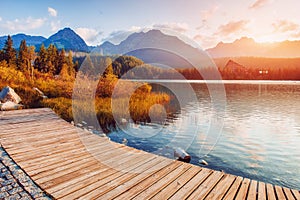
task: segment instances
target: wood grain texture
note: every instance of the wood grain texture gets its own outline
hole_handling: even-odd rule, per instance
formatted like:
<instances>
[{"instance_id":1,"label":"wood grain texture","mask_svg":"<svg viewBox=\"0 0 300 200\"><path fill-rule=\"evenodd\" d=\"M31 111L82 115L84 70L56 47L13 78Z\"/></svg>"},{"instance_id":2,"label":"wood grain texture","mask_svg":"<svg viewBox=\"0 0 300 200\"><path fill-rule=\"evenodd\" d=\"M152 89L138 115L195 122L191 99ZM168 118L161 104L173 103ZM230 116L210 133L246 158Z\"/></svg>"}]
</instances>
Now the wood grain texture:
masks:
<instances>
[{"instance_id":1,"label":"wood grain texture","mask_svg":"<svg viewBox=\"0 0 300 200\"><path fill-rule=\"evenodd\" d=\"M271 199L300 199L299 191L272 185L216 171L169 159L112 142L108 138L100 137L82 129L75 127L61 119L51 109L44 108L40 109L33 109L10 111L3 112L0 118L0 138L1 144L12 158L40 187L56 199L177 199L258 199L262 200Z\"/></svg>"}]
</instances>

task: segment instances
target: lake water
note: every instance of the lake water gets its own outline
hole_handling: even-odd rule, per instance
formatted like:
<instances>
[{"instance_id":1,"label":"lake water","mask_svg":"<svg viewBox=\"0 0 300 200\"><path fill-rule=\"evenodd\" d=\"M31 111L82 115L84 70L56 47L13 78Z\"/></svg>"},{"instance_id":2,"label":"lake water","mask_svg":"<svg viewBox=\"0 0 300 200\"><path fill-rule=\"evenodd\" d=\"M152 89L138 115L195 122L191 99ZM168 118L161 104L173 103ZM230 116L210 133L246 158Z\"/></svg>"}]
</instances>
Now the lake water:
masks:
<instances>
[{"instance_id":1,"label":"lake water","mask_svg":"<svg viewBox=\"0 0 300 200\"><path fill-rule=\"evenodd\" d=\"M199 160L205 159L208 163L206 167L217 170L223 170L228 173L300 190L300 82L248 81L227 81L223 84L210 82L192 81L188 83L167 81L169 85L163 85L180 94L172 101L176 109L165 120L163 124L155 123L143 124L130 124L124 129L112 132L109 137L113 140L121 143L124 137L128 140L128 145L139 149L173 158L172 148L180 147L186 150L192 157L191 163L199 165ZM209 84L220 85L226 90L226 96L214 96L209 88ZM189 84L193 90L184 88L182 84ZM180 99L182 94L187 98L182 103ZM221 102L222 106L218 104L219 98L225 98Z\"/></svg>"}]
</instances>

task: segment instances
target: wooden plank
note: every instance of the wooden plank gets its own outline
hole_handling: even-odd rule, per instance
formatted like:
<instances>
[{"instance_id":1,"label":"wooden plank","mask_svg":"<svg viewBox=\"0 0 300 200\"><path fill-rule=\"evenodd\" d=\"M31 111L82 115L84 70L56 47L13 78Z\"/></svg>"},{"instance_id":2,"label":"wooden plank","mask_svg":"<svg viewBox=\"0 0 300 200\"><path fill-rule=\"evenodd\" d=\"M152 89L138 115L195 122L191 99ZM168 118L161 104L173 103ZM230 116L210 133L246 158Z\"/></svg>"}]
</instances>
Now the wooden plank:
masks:
<instances>
[{"instance_id":1,"label":"wooden plank","mask_svg":"<svg viewBox=\"0 0 300 200\"><path fill-rule=\"evenodd\" d=\"M5 136L16 135L16 134L20 135L24 135L24 133L30 134L32 129L33 133L37 133L38 129L41 130L41 129L45 130L52 129L56 129L61 126L67 126L68 123L60 120L45 120L45 124L41 120L33 123L18 124L1 126L0 127L1 135Z\"/></svg>"},{"instance_id":2,"label":"wooden plank","mask_svg":"<svg viewBox=\"0 0 300 200\"><path fill-rule=\"evenodd\" d=\"M283 190L285 195L288 200L295 200L295 199L290 189L289 189L285 187L283 187Z\"/></svg>"},{"instance_id":3,"label":"wooden plank","mask_svg":"<svg viewBox=\"0 0 300 200\"><path fill-rule=\"evenodd\" d=\"M152 199L158 199L156 200L163 199L167 199L173 195L175 193L182 187L191 179L201 170L201 168L194 166L193 166L189 169L177 179L175 180L164 188L158 193L154 196L153 195ZM115 199L123 199L127 196L119 196L119 197Z\"/></svg>"},{"instance_id":4,"label":"wooden plank","mask_svg":"<svg viewBox=\"0 0 300 200\"><path fill-rule=\"evenodd\" d=\"M179 167L175 169L174 169L168 173L165 173L164 176L156 179L156 182L146 189L146 188L138 195L133 198L134 199L147 199L151 198L165 187L176 179L190 168L192 166L182 163L180 163ZM105 200L105 197L104 198Z\"/></svg>"},{"instance_id":5,"label":"wooden plank","mask_svg":"<svg viewBox=\"0 0 300 200\"><path fill-rule=\"evenodd\" d=\"M8 118L2 117L0 123L0 125L11 125L16 124L29 123L39 121L42 119L46 118L51 119L58 119L58 117L51 114L46 114L44 115L39 115L39 117L33 118L35 117L30 116L32 117L23 117L17 118L19 117L13 118Z\"/></svg>"},{"instance_id":6,"label":"wooden plank","mask_svg":"<svg viewBox=\"0 0 300 200\"><path fill-rule=\"evenodd\" d=\"M282 188L278 186L275 186L275 188L277 199L281 199L279 200L283 199L287 199L286 198L285 196Z\"/></svg>"},{"instance_id":7,"label":"wooden plank","mask_svg":"<svg viewBox=\"0 0 300 200\"><path fill-rule=\"evenodd\" d=\"M93 156L90 155L85 153L83 153L77 157L65 157L64 159L60 159L59 162L55 162L54 164L48 164L40 165L40 168L28 169L26 170L29 175L35 179L37 179L51 173L60 171L67 168L67 167L75 165L79 165L82 163L84 163L90 160L94 160Z\"/></svg>"},{"instance_id":8,"label":"wooden plank","mask_svg":"<svg viewBox=\"0 0 300 200\"><path fill-rule=\"evenodd\" d=\"M77 138L72 139L68 140L67 138L63 138L58 140L56 139L55 143L43 144L45 145L37 146L30 146L30 144L22 145L23 146L20 145L18 149L5 148L10 151L12 156L14 156L14 158L20 158L18 159L23 160L27 159L26 156L28 157L32 157L33 154L37 154L37 150L39 152L41 152L40 157L43 156L44 156L44 154L48 155L52 153L52 154L58 152L65 146L67 148L71 149L72 146L83 146L80 140ZM22 148L27 150L22 151Z\"/></svg>"},{"instance_id":9,"label":"wooden plank","mask_svg":"<svg viewBox=\"0 0 300 200\"><path fill-rule=\"evenodd\" d=\"M25 122L28 119L38 118L39 116L48 115L54 116L58 118L60 118L54 114L53 111L47 112L43 112L33 113L35 112L26 113L22 111L22 113L20 114L10 114L6 112L2 112L3 114L1 116L1 121L4 120L2 121L7 121L16 119L20 119L22 118Z\"/></svg>"},{"instance_id":10,"label":"wooden plank","mask_svg":"<svg viewBox=\"0 0 300 200\"><path fill-rule=\"evenodd\" d=\"M0 126L1 134L5 135L14 134L19 133L17 134L22 134L25 132L30 133L30 130L32 130L36 133L37 130L40 129L46 129L54 128L62 126L69 126L69 123L62 121L58 119L52 119L46 118L45 120L41 119L38 121L33 122L29 123L15 124L10 125Z\"/></svg>"},{"instance_id":11,"label":"wooden plank","mask_svg":"<svg viewBox=\"0 0 300 200\"><path fill-rule=\"evenodd\" d=\"M253 199L257 199L257 188L258 190L257 185L258 184L257 181L253 180L251 180L251 181L248 193L247 199L251 200Z\"/></svg>"},{"instance_id":12,"label":"wooden plank","mask_svg":"<svg viewBox=\"0 0 300 200\"><path fill-rule=\"evenodd\" d=\"M209 177L196 188L188 198L188 199L192 200L197 199L204 199L208 194L212 190L222 177L223 177L224 173L218 171L214 171Z\"/></svg>"},{"instance_id":13,"label":"wooden plank","mask_svg":"<svg viewBox=\"0 0 300 200\"><path fill-rule=\"evenodd\" d=\"M222 199L226 200L229 200L234 199L243 180L243 178L238 176L235 180L233 184L231 185L224 198Z\"/></svg>"},{"instance_id":14,"label":"wooden plank","mask_svg":"<svg viewBox=\"0 0 300 200\"><path fill-rule=\"evenodd\" d=\"M266 184L262 182L259 182L258 185L258 200L266 200L267 197L266 192Z\"/></svg>"},{"instance_id":15,"label":"wooden plank","mask_svg":"<svg viewBox=\"0 0 300 200\"><path fill-rule=\"evenodd\" d=\"M69 148L63 149L57 149L56 153L50 152L49 153L42 156L36 155L36 157L31 157L31 158L26 160L17 158L13 157L13 159L19 163L22 167L27 169L30 170L32 169L33 170L37 168L36 165L39 168L43 166L44 165L48 165L56 163L66 159L72 156L76 158L76 157L81 156L84 149L82 146L77 146L76 144L75 148L67 147ZM30 158L30 156L28 156L29 158Z\"/></svg>"},{"instance_id":16,"label":"wooden plank","mask_svg":"<svg viewBox=\"0 0 300 200\"><path fill-rule=\"evenodd\" d=\"M52 185L54 186L48 190L55 196L55 197L60 198L83 188L87 187L92 184L107 177L108 176L117 173L117 170L116 170L107 166L101 168L105 170L100 170L100 173L97 173L92 176L88 174L85 175L74 180L70 180L61 184L58 186ZM155 165L163 161L158 157L153 155L146 158L141 160L141 157L137 159L136 160L138 164L133 164L128 162L122 163L120 163L120 165L118 169L123 170L119 168L122 167L125 169L129 170L135 167L135 166L150 165Z\"/></svg>"},{"instance_id":17,"label":"wooden plank","mask_svg":"<svg viewBox=\"0 0 300 200\"><path fill-rule=\"evenodd\" d=\"M114 199L121 199L119 200L126 199L130 199L137 195L141 193L143 189L145 189L149 187L153 184L159 179L166 174L171 169L167 167L164 168L158 171L152 171L148 173L142 173L124 184L116 188L117 192L113 191L107 193L107 195L111 195ZM199 171L200 169L196 170ZM189 173L193 174L192 172Z\"/></svg>"},{"instance_id":18,"label":"wooden plank","mask_svg":"<svg viewBox=\"0 0 300 200\"><path fill-rule=\"evenodd\" d=\"M205 168L204 168L195 176L179 190L171 197L169 198L172 199L176 200L179 199L186 199L194 190L196 188L206 179L211 175L213 171Z\"/></svg>"},{"instance_id":19,"label":"wooden plank","mask_svg":"<svg viewBox=\"0 0 300 200\"><path fill-rule=\"evenodd\" d=\"M93 137L87 138L86 138L84 142L75 135L75 136L68 138L65 137L59 138L56 137L55 142L51 141L48 142L50 143L43 143L45 144L39 146L27 144L25 147L23 146L20 147L26 148L26 151L22 151L22 149L17 149L17 150L9 148L8 149L11 153L12 156L15 156L15 158L26 159L26 156L30 156L36 153L37 151L40 152L40 156L44 156L43 155L44 152L47 156L51 153L53 154L59 152L59 150L61 150L63 146L69 146L69 150L70 148L71 150L72 146L76 146L85 148L86 147L98 145L99 147L104 144L108 143L108 140L102 140L94 139Z\"/></svg>"},{"instance_id":20,"label":"wooden plank","mask_svg":"<svg viewBox=\"0 0 300 200\"><path fill-rule=\"evenodd\" d=\"M227 191L232 184L236 178L235 176L231 175L225 174L217 185L210 192L205 198L205 199L210 200L218 199L222 199L222 197L224 197Z\"/></svg>"},{"instance_id":21,"label":"wooden plank","mask_svg":"<svg viewBox=\"0 0 300 200\"><path fill-rule=\"evenodd\" d=\"M22 143L18 144L12 143L14 144L7 144L7 143L4 145L6 149L9 149L12 154L21 153L25 153L28 151L35 151L36 148L39 148L40 150L44 149L48 149L55 146L63 144L68 144L74 141L80 142L84 144L89 144L94 143L98 141L101 143L105 141L107 143L108 139L103 137L99 137L94 135L85 133L85 136L78 135L81 133L79 133L74 130L68 130L68 132L60 132L60 134L56 133L51 135L52 137L48 138L38 137L35 139L27 142L27 144L24 140ZM63 133L68 135L60 135L63 134ZM34 143L36 145L33 145L33 141Z\"/></svg>"},{"instance_id":22,"label":"wooden plank","mask_svg":"<svg viewBox=\"0 0 300 200\"><path fill-rule=\"evenodd\" d=\"M15 152L11 154L12 157L20 162L23 161L30 161L27 163L34 163L38 159L42 157L47 156L53 155L53 156L57 155L57 158L61 152L64 152L76 150L81 150L85 149L88 150L91 148L95 148L98 147L99 149L103 147L104 146L108 145L108 142L102 141L104 142L100 141L99 142L95 140L89 144L89 145L88 149L86 149L86 145L84 145L81 141L77 139L72 139L74 140L70 140L70 142L62 140L61 140L55 144L51 144L43 146L38 147L28 148L27 147L28 151L22 152L18 150L19 151L12 151Z\"/></svg>"},{"instance_id":23,"label":"wooden plank","mask_svg":"<svg viewBox=\"0 0 300 200\"><path fill-rule=\"evenodd\" d=\"M27 134L24 136L19 135L13 136L9 136L8 138L4 137L1 136L3 140L8 140L3 144L8 148L12 148L17 149L21 147L19 145L24 146L22 145L34 144L36 147L39 143L43 144L50 140L50 141L59 138L71 138L72 136L78 138L78 134L76 130L72 127L65 128L61 127L61 129L53 130L47 130L43 132L43 135L39 133L41 132L39 129L38 134L30 135L31 134Z\"/></svg>"},{"instance_id":24,"label":"wooden plank","mask_svg":"<svg viewBox=\"0 0 300 200\"><path fill-rule=\"evenodd\" d=\"M96 177L95 176L94 172L90 171L92 172L81 173L80 169L80 175L72 176L72 174L77 173L76 171L69 174L68 175L59 177L59 179L55 179L52 181L56 183L55 184L47 186L46 188L47 190L48 187L50 192L54 192L62 189L63 188L70 186L68 185L76 184L82 181L84 181L92 176ZM110 161L105 163L106 164L99 163L96 168L97 169L104 171L112 168L109 166L114 162L114 158L110 158ZM146 159L139 156L140 157L137 156L135 160L136 163L145 163L158 157L154 155L151 155L146 158ZM120 166L117 166L117 169L122 170L121 166L122 167L128 165L128 163L131 163L132 165L132 162L128 162L127 160L123 160L123 163L120 163Z\"/></svg>"},{"instance_id":25,"label":"wooden plank","mask_svg":"<svg viewBox=\"0 0 300 200\"><path fill-rule=\"evenodd\" d=\"M30 109L15 110L7 111L3 111L3 115L8 116L23 115L21 116L28 114L30 115L38 113L38 114L41 113L47 113L45 112L52 113L53 115L53 111L49 108L37 108L39 109L33 108L28 108Z\"/></svg>"},{"instance_id":26,"label":"wooden plank","mask_svg":"<svg viewBox=\"0 0 300 200\"><path fill-rule=\"evenodd\" d=\"M298 191L293 189L291 190L294 196L297 200L300 200L300 191Z\"/></svg>"},{"instance_id":27,"label":"wooden plank","mask_svg":"<svg viewBox=\"0 0 300 200\"><path fill-rule=\"evenodd\" d=\"M66 196L60 197L58 198L65 199L73 199L82 197L92 191L97 191L98 188L119 177L125 174L123 173L125 172L115 171L115 173L105 177L99 180L97 179L94 183L84 187ZM155 164L156 162L157 164L153 166L153 164L151 161L146 163L142 165L139 164L135 165L131 165L126 169L130 171L129 172L137 167L138 167L145 170L145 171L150 169L155 171L157 167L157 169L161 169L161 168L174 163L175 162L171 162L168 160L163 160L163 162L162 162L157 163L156 160L154 160ZM127 180L131 179L136 174L132 174L124 177L125 178L127 178Z\"/></svg>"},{"instance_id":28,"label":"wooden plank","mask_svg":"<svg viewBox=\"0 0 300 200\"><path fill-rule=\"evenodd\" d=\"M240 200L244 199L242 200L246 199L247 195L247 193L250 183L250 179L246 178L245 177L238 192L236 196L236 199L242 199Z\"/></svg>"},{"instance_id":29,"label":"wooden plank","mask_svg":"<svg viewBox=\"0 0 300 200\"><path fill-rule=\"evenodd\" d=\"M101 186L96 188L96 190L91 191L88 193L80 197L79 199L93 199L101 197L101 199L106 199L101 195L103 195L120 185L132 179L141 174L141 173L125 173L123 174L112 181L110 181L105 184L101 185ZM142 172L142 174L147 174L152 172L156 172L160 170L162 170L160 169L166 166L166 165L159 163L159 164L155 166L151 166L150 169L146 170L147 171ZM177 169L180 164L173 162L172 164L167 166L168 169L169 167L172 171L173 170ZM158 170L157 167L157 166L159 166Z\"/></svg>"},{"instance_id":30,"label":"wooden plank","mask_svg":"<svg viewBox=\"0 0 300 200\"><path fill-rule=\"evenodd\" d=\"M77 165L81 163L78 163L78 161L81 162L81 161L86 159L87 158L95 158L94 156L89 154L85 152L84 153L79 155L76 157L71 157L71 159L64 160L64 162L60 161L61 162L56 162L53 164L45 166L42 168L36 168L32 173L29 169L28 172L28 173L39 174L43 172L47 172L54 169L54 170L58 168L61 169L62 166L64 166L75 163L76 163ZM104 159L108 160L116 158L113 156L118 156L116 155L112 155L111 153L112 147L111 149L107 149L107 151L103 153L102 151L101 154L101 158Z\"/></svg>"},{"instance_id":31,"label":"wooden plank","mask_svg":"<svg viewBox=\"0 0 300 200\"><path fill-rule=\"evenodd\" d=\"M45 160L45 158L50 159L53 157L59 157L59 155L63 155L64 153L69 151L70 152L73 154L77 151L77 152L85 150L83 145L79 143L75 143L73 146L74 148L69 147L69 145L66 149L62 148L65 146L60 147L59 145L58 147L53 149L49 149L49 153L45 152L41 154L38 154L38 149L36 149L36 152L31 154L30 153L29 151L27 155L12 155L12 158L19 163L21 163L27 166L29 165L30 166L33 164L31 163L35 164L35 162L39 162ZM52 150L56 152L54 152L50 151Z\"/></svg>"},{"instance_id":32,"label":"wooden plank","mask_svg":"<svg viewBox=\"0 0 300 200\"><path fill-rule=\"evenodd\" d=\"M62 176L71 172L78 169L83 168L83 165L81 165L73 166L73 163L71 167L69 167L69 165L62 167L58 170L60 171L58 173L57 170L48 170L45 175L45 172L41 178L33 176L34 180L41 184L51 180L58 177ZM116 151L116 149L109 155L112 157L114 157L114 159L120 161L118 162L122 162L122 159L124 159L124 157L128 157L133 155L130 153L126 154L128 155L122 154L124 155L120 154L120 151ZM89 156L85 162L94 162L94 164L96 164L100 162L100 161L94 158L93 156L89 155Z\"/></svg>"},{"instance_id":33,"label":"wooden plank","mask_svg":"<svg viewBox=\"0 0 300 200\"><path fill-rule=\"evenodd\" d=\"M28 142L24 143L21 143L21 146L30 147L38 147L42 145L53 144L57 142L62 142L65 137L62 135L58 135L58 133L53 132L52 136L49 140L48 138L44 140L42 139L44 138L36 138L37 141ZM74 130L70 129L62 131L60 131L60 134L70 134L70 138L72 133L76 138L76 132ZM14 141L10 141L9 144L15 143L14 142ZM4 143L3 146L5 147L7 143Z\"/></svg>"},{"instance_id":34,"label":"wooden plank","mask_svg":"<svg viewBox=\"0 0 300 200\"><path fill-rule=\"evenodd\" d=\"M266 183L267 193L267 199L270 200L276 200L275 192L273 186L274 185L272 185L268 183L267 185Z\"/></svg>"},{"instance_id":35,"label":"wooden plank","mask_svg":"<svg viewBox=\"0 0 300 200\"><path fill-rule=\"evenodd\" d=\"M0 116L0 133L1 143L10 155L33 179L37 183L55 198L60 199L72 199L76 198L87 199L97 198L102 199L187 199L257 199L300 199L299 191L263 183L230 175L215 171L168 159L112 142L76 127L62 120L51 109L33 109L31 110L9 111Z\"/></svg>"}]
</instances>

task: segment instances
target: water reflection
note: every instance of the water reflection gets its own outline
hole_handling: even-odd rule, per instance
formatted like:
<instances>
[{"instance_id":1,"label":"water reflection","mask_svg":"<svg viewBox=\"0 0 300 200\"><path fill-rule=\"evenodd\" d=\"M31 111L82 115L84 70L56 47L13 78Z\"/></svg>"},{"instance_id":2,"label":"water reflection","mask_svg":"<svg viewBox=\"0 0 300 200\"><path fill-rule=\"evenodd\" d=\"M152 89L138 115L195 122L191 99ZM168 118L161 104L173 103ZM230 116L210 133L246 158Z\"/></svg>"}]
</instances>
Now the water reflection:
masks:
<instances>
[{"instance_id":1,"label":"water reflection","mask_svg":"<svg viewBox=\"0 0 300 200\"><path fill-rule=\"evenodd\" d=\"M178 102L173 104L177 106L172 115L168 116L164 127L161 132L150 138L135 138L126 134L121 131L114 132L109 136L114 140L119 142L124 138L128 138L128 145L151 152L158 152L158 154L169 153L164 151L171 146L188 147L187 151L192 157L191 163L198 164L199 159L202 159L204 155L200 153L202 148L210 153L204 158L209 164L210 168L267 182L293 188L300 189L300 165L300 111L299 107L300 91L300 84L256 84L254 82L250 84L225 84L227 99L227 106L224 115L224 125L221 136L216 146L214 146L213 140L209 139L206 134L209 129L214 130L210 126L215 112L213 107L211 98L208 90L206 84L201 83L190 83L197 98L192 100L188 98L191 94L181 89L181 83L173 83L173 87L180 89L187 100L179 106ZM151 125L146 128L156 128ZM159 90L155 85L153 88Z\"/></svg>"}]
</instances>

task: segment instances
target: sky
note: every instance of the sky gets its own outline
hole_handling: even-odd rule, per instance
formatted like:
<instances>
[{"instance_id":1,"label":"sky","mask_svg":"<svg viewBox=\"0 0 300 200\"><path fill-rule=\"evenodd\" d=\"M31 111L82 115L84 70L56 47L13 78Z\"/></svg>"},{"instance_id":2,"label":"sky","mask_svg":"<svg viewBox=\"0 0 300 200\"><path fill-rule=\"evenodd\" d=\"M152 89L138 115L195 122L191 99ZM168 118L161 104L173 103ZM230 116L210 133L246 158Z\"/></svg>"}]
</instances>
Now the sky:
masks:
<instances>
[{"instance_id":1,"label":"sky","mask_svg":"<svg viewBox=\"0 0 300 200\"><path fill-rule=\"evenodd\" d=\"M220 42L231 42L244 36L253 38L256 42L270 42L288 40L300 40L300 23L299 0L184 0L88 0L84 1L74 0L65 0L61 1L55 0L33 0L29 1L19 0L0 0L0 35L12 35L18 33L23 33L33 35L40 35L48 37L64 27L69 27L82 37L88 45L98 45L117 34L129 31L139 31L145 28L161 28L170 29L180 33L195 41L203 48L208 48L213 47Z\"/></svg>"}]
</instances>

